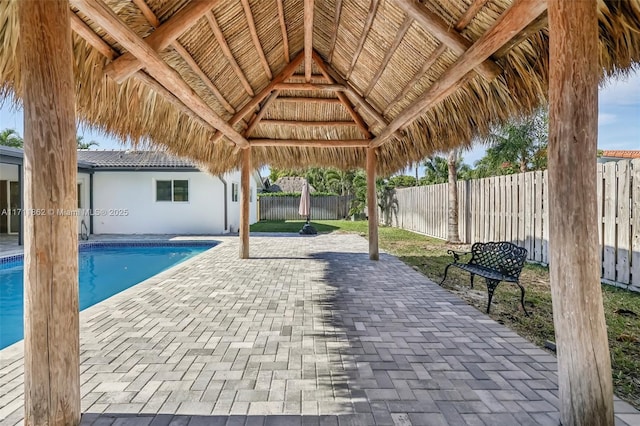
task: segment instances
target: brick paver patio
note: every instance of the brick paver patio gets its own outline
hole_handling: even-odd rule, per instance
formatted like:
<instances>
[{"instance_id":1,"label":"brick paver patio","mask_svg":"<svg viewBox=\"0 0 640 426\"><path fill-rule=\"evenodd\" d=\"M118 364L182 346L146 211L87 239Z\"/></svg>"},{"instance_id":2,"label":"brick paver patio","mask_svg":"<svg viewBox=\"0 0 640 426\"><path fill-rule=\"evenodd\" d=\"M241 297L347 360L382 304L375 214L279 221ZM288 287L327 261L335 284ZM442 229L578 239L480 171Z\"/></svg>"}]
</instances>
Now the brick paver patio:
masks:
<instances>
[{"instance_id":1,"label":"brick paver patio","mask_svg":"<svg viewBox=\"0 0 640 426\"><path fill-rule=\"evenodd\" d=\"M237 239L222 237L223 244L81 313L81 368L83 424L182 425L246 424L285 425L317 424L336 425L558 425L556 359L450 294L392 256L383 255L379 262L368 261L366 240L356 235L330 235L311 237L285 236L251 237L251 260L239 261ZM20 343L0 352L0 422L11 425L22 422L23 381L22 348ZM616 399L617 425L639 425L640 414L629 405Z\"/></svg>"}]
</instances>

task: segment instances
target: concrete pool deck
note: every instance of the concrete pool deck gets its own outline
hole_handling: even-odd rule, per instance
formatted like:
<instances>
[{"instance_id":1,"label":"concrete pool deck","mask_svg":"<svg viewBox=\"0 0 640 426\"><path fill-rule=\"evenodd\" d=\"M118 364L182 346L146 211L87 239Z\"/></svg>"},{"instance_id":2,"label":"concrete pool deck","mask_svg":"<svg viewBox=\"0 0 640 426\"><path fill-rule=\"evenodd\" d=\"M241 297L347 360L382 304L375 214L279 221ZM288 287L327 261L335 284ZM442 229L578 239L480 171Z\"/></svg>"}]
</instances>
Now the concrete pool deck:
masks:
<instances>
[{"instance_id":1,"label":"concrete pool deck","mask_svg":"<svg viewBox=\"0 0 640 426\"><path fill-rule=\"evenodd\" d=\"M382 254L380 262L369 262L367 241L357 235L333 234L305 237L284 234L251 237L251 260L239 260L237 237L213 237L222 244L80 313L81 384L83 424L178 425L212 424L455 425L558 425L556 359L443 289L393 256ZM11 425L23 422L23 350L20 342L0 352L0 423ZM640 425L640 414L628 404L616 399L616 425Z\"/></svg>"}]
</instances>

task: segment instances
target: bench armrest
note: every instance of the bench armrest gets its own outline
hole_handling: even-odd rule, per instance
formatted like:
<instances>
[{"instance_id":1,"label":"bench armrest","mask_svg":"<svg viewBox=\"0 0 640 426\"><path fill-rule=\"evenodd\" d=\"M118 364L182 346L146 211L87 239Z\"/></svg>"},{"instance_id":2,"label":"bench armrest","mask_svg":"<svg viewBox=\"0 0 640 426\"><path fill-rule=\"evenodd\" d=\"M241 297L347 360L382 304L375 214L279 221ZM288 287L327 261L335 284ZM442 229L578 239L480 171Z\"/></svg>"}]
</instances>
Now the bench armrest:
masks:
<instances>
[{"instance_id":1,"label":"bench armrest","mask_svg":"<svg viewBox=\"0 0 640 426\"><path fill-rule=\"evenodd\" d=\"M447 254L452 255L453 257L455 262L457 262L460 260L460 256L465 256L463 255L471 254L471 252L460 252L452 250L447 250Z\"/></svg>"}]
</instances>

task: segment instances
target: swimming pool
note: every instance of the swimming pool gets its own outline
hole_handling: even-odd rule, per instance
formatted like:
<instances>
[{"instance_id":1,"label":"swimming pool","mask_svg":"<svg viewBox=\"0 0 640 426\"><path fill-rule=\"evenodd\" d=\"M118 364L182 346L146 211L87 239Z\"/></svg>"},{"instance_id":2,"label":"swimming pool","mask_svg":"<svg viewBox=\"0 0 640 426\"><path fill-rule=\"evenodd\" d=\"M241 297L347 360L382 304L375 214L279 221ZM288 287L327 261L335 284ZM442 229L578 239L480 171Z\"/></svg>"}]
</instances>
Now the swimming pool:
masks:
<instances>
[{"instance_id":1,"label":"swimming pool","mask_svg":"<svg viewBox=\"0 0 640 426\"><path fill-rule=\"evenodd\" d=\"M80 310L87 308L145 280L216 245L216 242L147 243L94 243L81 246L79 250L79 300ZM14 256L0 261L0 349L23 339L23 261L21 256Z\"/></svg>"}]
</instances>

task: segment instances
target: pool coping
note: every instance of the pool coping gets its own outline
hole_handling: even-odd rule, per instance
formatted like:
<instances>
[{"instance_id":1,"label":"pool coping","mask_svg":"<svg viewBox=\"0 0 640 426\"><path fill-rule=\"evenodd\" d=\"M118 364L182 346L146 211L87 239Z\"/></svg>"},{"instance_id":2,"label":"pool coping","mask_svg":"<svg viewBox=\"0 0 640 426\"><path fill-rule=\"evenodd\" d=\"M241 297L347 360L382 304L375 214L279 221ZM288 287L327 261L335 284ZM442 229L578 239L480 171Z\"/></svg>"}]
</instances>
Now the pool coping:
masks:
<instances>
[{"instance_id":1,"label":"pool coping","mask_svg":"<svg viewBox=\"0 0 640 426\"><path fill-rule=\"evenodd\" d=\"M148 243L136 246L153 245L161 243L168 243L164 246L169 246L173 245L180 246L192 245L194 243L203 243L195 245L207 245L214 243L216 244L198 254L163 271L150 277L107 298L79 312L80 322L84 316L89 315L91 310L98 307L104 302L116 297L120 296L132 289L155 280L159 281L168 278L166 275L172 274L184 267L188 266L201 256L210 251L219 247L225 242L224 239L196 240L182 239L175 241L170 241L166 239L150 240L124 240L93 242L89 244L94 244L105 243L106 246L112 246L109 243L124 243L119 246L126 247L128 242ZM0 360L6 356L9 358L16 356L18 352L24 350L24 339L22 339L4 348L0 349ZM11 255L6 257L18 257L13 261L22 259L23 254L18 255ZM0 264L5 263L4 258L0 258ZM113 244L114 247L119 245Z\"/></svg>"},{"instance_id":2,"label":"pool coping","mask_svg":"<svg viewBox=\"0 0 640 426\"><path fill-rule=\"evenodd\" d=\"M132 239L108 239L96 241L79 241L78 248L79 251L91 251L91 249L101 247L133 247L156 246L168 247L173 246L208 246L212 244L217 245L221 243L221 240L215 238L205 239L201 238L195 239L190 239L187 237L181 237L178 239L173 239L176 237L168 237L166 238L142 239L130 238ZM16 253L18 254L0 255L0 265L21 260L24 258L24 253Z\"/></svg>"}]
</instances>

